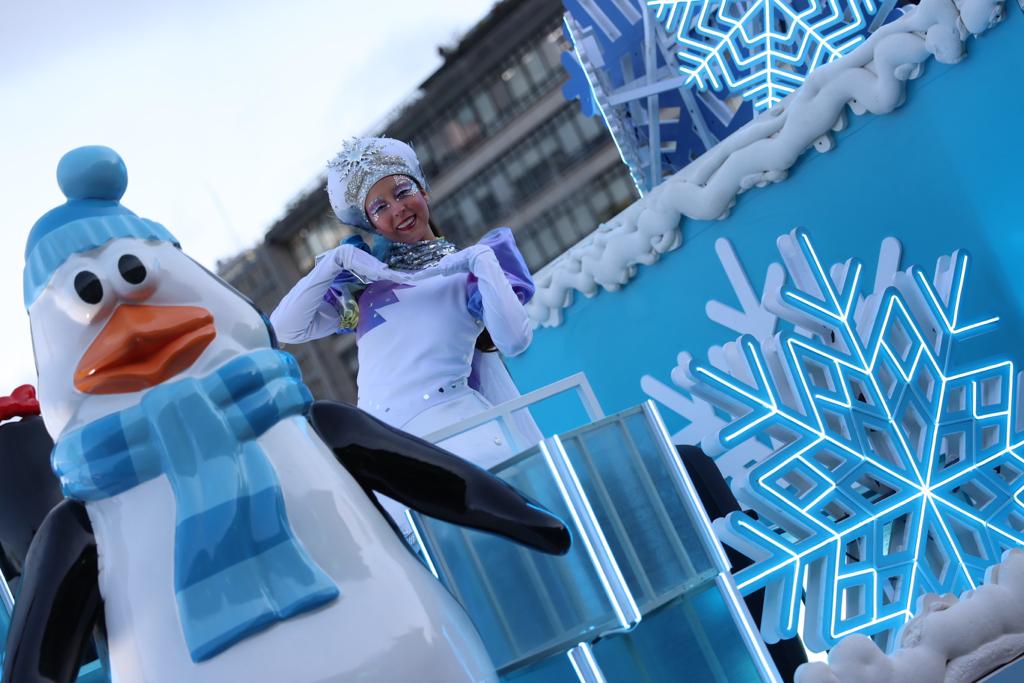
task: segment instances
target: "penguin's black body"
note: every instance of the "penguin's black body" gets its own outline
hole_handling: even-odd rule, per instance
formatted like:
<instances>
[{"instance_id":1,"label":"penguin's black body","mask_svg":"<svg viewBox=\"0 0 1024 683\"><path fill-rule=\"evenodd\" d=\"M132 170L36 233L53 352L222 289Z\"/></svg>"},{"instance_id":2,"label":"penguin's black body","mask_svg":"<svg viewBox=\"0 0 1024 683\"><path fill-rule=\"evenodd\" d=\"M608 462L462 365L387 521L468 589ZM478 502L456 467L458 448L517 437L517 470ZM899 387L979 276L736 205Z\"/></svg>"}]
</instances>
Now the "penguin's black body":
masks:
<instances>
[{"instance_id":1,"label":"penguin's black body","mask_svg":"<svg viewBox=\"0 0 1024 683\"><path fill-rule=\"evenodd\" d=\"M565 554L571 546L571 534L561 521L488 472L428 442L387 425L352 405L329 402L316 402L308 417L321 439L373 500L372 491L380 492L417 511L448 522L498 534L547 554ZM77 675L81 654L102 611L97 574L96 541L83 503L64 499L50 511L39 530L26 560L24 578L7 642L7 654L2 683L71 683Z\"/></svg>"},{"instance_id":2,"label":"penguin's black body","mask_svg":"<svg viewBox=\"0 0 1024 683\"><path fill-rule=\"evenodd\" d=\"M96 621L95 609L85 606L98 595L95 567L95 546L90 523L81 504L63 499L59 481L49 465L53 443L35 406L31 409L3 413L21 418L0 424L0 485L0 562L5 578L15 594L20 594L24 581L31 584L28 590L40 600L47 601L59 595L61 603L68 606L66 613L54 615L47 640L52 643L60 643L69 638L77 642L76 633L83 628L87 633ZM50 540L44 551L41 543L37 552L50 556L41 565L53 568L53 573L37 572L22 580L30 546L47 519L44 535ZM95 659L97 650L86 640L77 661ZM7 662L19 657L17 652L7 652ZM66 665L75 671L78 664L69 661ZM97 636L102 637L102 620L100 620ZM26 390L34 397L30 386L15 391ZM76 605L77 595L86 603ZM59 506L63 509L50 516Z\"/></svg>"},{"instance_id":3,"label":"penguin's black body","mask_svg":"<svg viewBox=\"0 0 1024 683\"><path fill-rule=\"evenodd\" d=\"M0 546L3 552L3 573L8 582L21 575L31 541L50 510L63 500L59 482L50 467L50 456L53 444L41 418L36 415L27 415L18 420L0 424L0 471L4 472L0 480Z\"/></svg>"},{"instance_id":4,"label":"penguin's black body","mask_svg":"<svg viewBox=\"0 0 1024 683\"><path fill-rule=\"evenodd\" d=\"M82 657L94 629L101 620L101 602L98 580L97 547L85 506L77 501L63 500L49 512L38 532L26 559L25 570L7 641L3 680L29 683L72 682L77 676Z\"/></svg>"}]
</instances>

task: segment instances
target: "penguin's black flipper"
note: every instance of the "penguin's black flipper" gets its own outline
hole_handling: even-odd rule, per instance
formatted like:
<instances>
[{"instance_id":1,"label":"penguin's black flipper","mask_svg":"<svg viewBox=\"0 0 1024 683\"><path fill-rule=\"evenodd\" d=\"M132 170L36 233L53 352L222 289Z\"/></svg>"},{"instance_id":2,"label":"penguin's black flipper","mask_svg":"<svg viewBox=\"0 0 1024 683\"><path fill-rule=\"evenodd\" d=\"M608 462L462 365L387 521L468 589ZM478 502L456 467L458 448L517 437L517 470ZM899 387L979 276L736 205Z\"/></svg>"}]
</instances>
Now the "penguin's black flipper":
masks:
<instances>
[{"instance_id":1,"label":"penguin's black flipper","mask_svg":"<svg viewBox=\"0 0 1024 683\"><path fill-rule=\"evenodd\" d=\"M4 549L12 572L4 574L8 580L20 574L33 537L50 510L64 499L59 481L50 467L50 454L54 446L40 417L29 415L19 421L7 422L0 425L0 469L4 474L0 479L0 544Z\"/></svg>"},{"instance_id":2,"label":"penguin's black flipper","mask_svg":"<svg viewBox=\"0 0 1024 683\"><path fill-rule=\"evenodd\" d=\"M526 498L511 486L481 468L426 441L394 428L353 406L330 402L315 402L309 412L312 425L340 462L364 488L370 488L424 514L452 523L498 534L529 547L551 554L566 554L571 544L571 535L561 520Z\"/></svg>"},{"instance_id":3,"label":"penguin's black flipper","mask_svg":"<svg viewBox=\"0 0 1024 683\"><path fill-rule=\"evenodd\" d=\"M70 683L77 678L82 651L88 641L101 609L95 539L84 505L76 501L64 500L50 511L33 540L26 559L21 588L17 597L6 647L6 658L3 669L3 683Z\"/></svg>"}]
</instances>

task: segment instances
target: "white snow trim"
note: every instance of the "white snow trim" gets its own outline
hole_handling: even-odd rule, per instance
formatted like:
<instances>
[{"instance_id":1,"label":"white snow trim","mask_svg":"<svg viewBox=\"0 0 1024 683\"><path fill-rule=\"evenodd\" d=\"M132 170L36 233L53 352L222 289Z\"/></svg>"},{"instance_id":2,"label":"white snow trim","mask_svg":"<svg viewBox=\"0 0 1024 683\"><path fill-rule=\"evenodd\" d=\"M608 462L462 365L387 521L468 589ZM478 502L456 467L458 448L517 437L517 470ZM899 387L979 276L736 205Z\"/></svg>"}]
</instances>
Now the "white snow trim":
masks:
<instances>
[{"instance_id":1,"label":"white snow trim","mask_svg":"<svg viewBox=\"0 0 1024 683\"><path fill-rule=\"evenodd\" d=\"M889 114L904 101L905 81L921 75L923 63L931 56L944 63L956 63L964 57L967 37L985 32L1003 19L1004 0L924 0L901 18L880 28L852 53L811 73L803 85L779 104L741 128L564 253L536 274L537 293L527 308L534 325L557 326L563 321L562 310L572 304L574 290L592 297L600 287L613 292L629 282L639 265L650 265L682 243L680 224L683 217L704 220L725 218L741 192L783 180L799 157L811 146L823 152L835 146L831 133L846 127L846 105L855 113Z\"/></svg>"},{"instance_id":2,"label":"white snow trim","mask_svg":"<svg viewBox=\"0 0 1024 683\"><path fill-rule=\"evenodd\" d=\"M802 665L795 675L795 683L925 683L971 683L1024 654L1024 550L1013 549L1005 552L1001 563L988 568L984 585L964 593L958 601L954 596L930 594L920 597L917 615L900 630L898 650L886 656L869 637L861 635L848 636L831 650L828 664L818 662Z\"/></svg>"}]
</instances>

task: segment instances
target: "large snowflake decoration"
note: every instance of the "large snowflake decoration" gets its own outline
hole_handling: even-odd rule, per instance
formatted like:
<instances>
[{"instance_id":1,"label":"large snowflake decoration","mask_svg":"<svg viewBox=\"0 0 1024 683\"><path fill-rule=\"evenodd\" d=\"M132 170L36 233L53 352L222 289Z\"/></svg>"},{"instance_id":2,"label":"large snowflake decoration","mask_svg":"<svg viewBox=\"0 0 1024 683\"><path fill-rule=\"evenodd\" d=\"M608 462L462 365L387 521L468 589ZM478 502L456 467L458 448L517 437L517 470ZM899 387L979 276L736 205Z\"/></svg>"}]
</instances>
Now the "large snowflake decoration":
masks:
<instances>
[{"instance_id":1,"label":"large snowflake decoration","mask_svg":"<svg viewBox=\"0 0 1024 683\"><path fill-rule=\"evenodd\" d=\"M678 42L680 70L687 78L687 84L715 91L726 89L753 101L756 109L764 110L773 106L799 86L811 71L848 53L866 37L871 19L884 7L886 14L893 4L866 0L647 0L647 4Z\"/></svg>"},{"instance_id":2,"label":"large snowflake decoration","mask_svg":"<svg viewBox=\"0 0 1024 683\"><path fill-rule=\"evenodd\" d=\"M735 575L742 592L767 589L761 631L768 643L796 635L802 602L805 607L804 642L821 652L852 632L872 635L884 649L893 647L895 631L911 617L919 596L929 592L958 594L981 583L985 572L1007 549L1024 545L1024 447L1017 393L1022 384L1011 361L977 363L960 368L964 338L994 329L998 318L966 322L960 308L970 259L964 251L939 259L933 279L915 266L900 272L901 247L893 237L883 242L873 290L860 296L861 264L854 259L825 270L806 232L797 230L778 239L789 282L778 263L769 268L763 295L759 301L729 243L721 239L716 246L743 310L711 301L708 316L742 333L736 341L709 350L709 364L700 364L683 352L671 377L689 396L647 377L641 381L646 392L692 421L675 439L700 445L717 460L742 506L755 510L756 516L736 512L714 523L720 538L756 561Z\"/></svg>"}]
</instances>

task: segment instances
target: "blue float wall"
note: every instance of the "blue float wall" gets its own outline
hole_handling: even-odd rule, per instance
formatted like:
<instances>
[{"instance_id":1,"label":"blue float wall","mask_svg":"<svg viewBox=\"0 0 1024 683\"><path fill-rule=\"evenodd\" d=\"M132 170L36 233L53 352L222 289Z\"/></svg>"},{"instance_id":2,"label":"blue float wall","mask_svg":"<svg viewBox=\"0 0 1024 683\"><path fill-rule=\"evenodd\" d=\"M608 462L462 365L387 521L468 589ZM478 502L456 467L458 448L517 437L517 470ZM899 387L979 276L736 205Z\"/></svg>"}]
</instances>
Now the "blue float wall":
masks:
<instances>
[{"instance_id":1,"label":"blue float wall","mask_svg":"<svg viewBox=\"0 0 1024 683\"><path fill-rule=\"evenodd\" d=\"M909 84L906 104L890 115L852 117L848 129L837 135L837 147L828 153L807 152L784 182L741 195L731 215L725 221L684 221L684 244L652 266L640 267L637 277L619 292L602 292L589 300L578 293L561 327L537 329L531 349L508 363L521 391L531 390L578 371L586 372L606 412L618 411L647 398L640 389L640 377L648 373L668 385L678 352L686 350L702 361L708 347L736 338L737 334L708 320L703 307L711 297L735 306L735 297L713 249L716 238L730 238L759 293L768 263L781 260L774 244L777 236L799 226L807 228L824 262L830 265L856 255L866 267L863 283L870 286L881 240L893 234L904 244L903 268L915 262L931 274L937 257L965 247L974 257L960 320L1002 315L998 332L970 343L975 356L1002 355L1019 362L1024 359L1024 126L1020 121L1024 106L1024 14L1010 1L1005 22L968 45L968 56L957 66L928 62L924 76ZM682 419L664 410L670 430L683 426Z\"/></svg>"}]
</instances>

